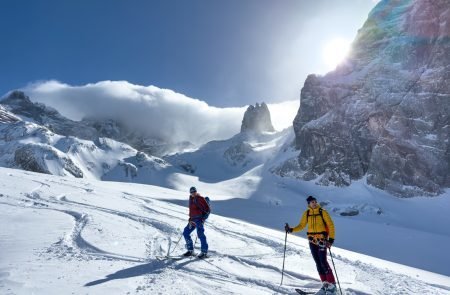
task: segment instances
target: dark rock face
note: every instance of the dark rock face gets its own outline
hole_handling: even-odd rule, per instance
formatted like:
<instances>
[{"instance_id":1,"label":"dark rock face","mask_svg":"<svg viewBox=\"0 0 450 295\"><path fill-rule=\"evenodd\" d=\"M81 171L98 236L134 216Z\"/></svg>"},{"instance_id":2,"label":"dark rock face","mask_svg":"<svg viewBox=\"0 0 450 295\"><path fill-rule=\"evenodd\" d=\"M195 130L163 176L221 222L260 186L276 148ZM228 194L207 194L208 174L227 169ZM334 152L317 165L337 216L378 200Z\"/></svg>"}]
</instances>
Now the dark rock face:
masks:
<instances>
[{"instance_id":1,"label":"dark rock face","mask_svg":"<svg viewBox=\"0 0 450 295\"><path fill-rule=\"evenodd\" d=\"M15 163L20 167L25 170L40 173L51 174L48 170L46 166L44 165L36 158L32 149L26 146L23 146L15 151L14 158Z\"/></svg>"},{"instance_id":2,"label":"dark rock face","mask_svg":"<svg viewBox=\"0 0 450 295\"><path fill-rule=\"evenodd\" d=\"M271 132L275 131L271 122L270 112L266 104L262 103L260 106L257 102L255 106L251 105L249 106L244 114L244 116L241 127L241 132L250 131L259 132L257 133L264 132Z\"/></svg>"},{"instance_id":3,"label":"dark rock face","mask_svg":"<svg viewBox=\"0 0 450 295\"><path fill-rule=\"evenodd\" d=\"M29 97L25 95L22 91L13 91L4 99L0 101L1 104L3 105L16 115L20 116L29 121L34 122L47 128L53 132L61 135L70 136L74 136L83 139L92 140L98 137L97 131L92 127L88 125L68 119L63 116L56 110L43 104L32 102Z\"/></svg>"},{"instance_id":4,"label":"dark rock face","mask_svg":"<svg viewBox=\"0 0 450 295\"><path fill-rule=\"evenodd\" d=\"M7 124L16 122L20 121L20 118L9 112L3 107L0 104L0 124Z\"/></svg>"},{"instance_id":5,"label":"dark rock face","mask_svg":"<svg viewBox=\"0 0 450 295\"><path fill-rule=\"evenodd\" d=\"M296 175L308 175L309 179L321 176L319 183L326 184L348 185L351 181L367 176L367 183L400 196L437 195L450 185L450 12L448 0L401 1L394 0L380 2L373 10L354 42L350 57L334 71L322 77L309 75L301 92L301 106L294 122L296 146L300 151L298 162L302 172Z\"/></svg>"},{"instance_id":6,"label":"dark rock face","mask_svg":"<svg viewBox=\"0 0 450 295\"><path fill-rule=\"evenodd\" d=\"M40 145L25 145L19 148L15 151L14 158L15 164L25 170L35 172L42 173L51 174L51 172L48 168L46 164L46 160L55 161L61 162L61 166L68 172L75 177L79 178L83 178L83 173L73 162L69 157L59 154L58 154L56 150L48 146Z\"/></svg>"},{"instance_id":7,"label":"dark rock face","mask_svg":"<svg viewBox=\"0 0 450 295\"><path fill-rule=\"evenodd\" d=\"M240 166L244 167L248 165L247 164L251 162L251 158L250 160L247 156L253 152L251 145L246 142L241 142L234 145L227 149L224 153L224 157L230 165L235 166Z\"/></svg>"}]
</instances>

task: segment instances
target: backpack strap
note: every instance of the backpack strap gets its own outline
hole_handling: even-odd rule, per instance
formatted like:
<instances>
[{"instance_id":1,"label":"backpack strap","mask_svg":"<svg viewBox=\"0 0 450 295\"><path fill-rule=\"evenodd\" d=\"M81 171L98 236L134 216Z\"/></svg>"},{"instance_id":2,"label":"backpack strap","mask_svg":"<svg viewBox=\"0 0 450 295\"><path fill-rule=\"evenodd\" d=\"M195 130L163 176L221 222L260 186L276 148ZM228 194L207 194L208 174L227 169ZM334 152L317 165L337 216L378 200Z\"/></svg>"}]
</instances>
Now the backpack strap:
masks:
<instances>
[{"instance_id":1,"label":"backpack strap","mask_svg":"<svg viewBox=\"0 0 450 295\"><path fill-rule=\"evenodd\" d=\"M326 228L328 228L328 227L325 220L323 216L322 209L323 208L319 208L319 213ZM310 234L324 234L328 235L328 232L326 231L324 232L317 233L315 232L307 232L308 236ZM307 214L307 221L308 223L308 219L310 215L310 209L308 209Z\"/></svg>"},{"instance_id":2,"label":"backpack strap","mask_svg":"<svg viewBox=\"0 0 450 295\"><path fill-rule=\"evenodd\" d=\"M327 226L327 225L324 219L322 211L322 208L319 208L319 213L322 219L325 226ZM308 209L307 212L307 222L310 215L310 209Z\"/></svg>"},{"instance_id":3,"label":"backpack strap","mask_svg":"<svg viewBox=\"0 0 450 295\"><path fill-rule=\"evenodd\" d=\"M319 213L322 219L325 226L327 227L326 221L324 219L322 211L322 208L319 208Z\"/></svg>"},{"instance_id":4,"label":"backpack strap","mask_svg":"<svg viewBox=\"0 0 450 295\"><path fill-rule=\"evenodd\" d=\"M197 198L199 196L195 196L193 199L193 202L197 207L198 208L205 214L209 214L210 212L209 210L205 210L202 205L201 207L198 203ZM207 204L206 200L205 201ZM209 208L209 205L208 206Z\"/></svg>"}]
</instances>

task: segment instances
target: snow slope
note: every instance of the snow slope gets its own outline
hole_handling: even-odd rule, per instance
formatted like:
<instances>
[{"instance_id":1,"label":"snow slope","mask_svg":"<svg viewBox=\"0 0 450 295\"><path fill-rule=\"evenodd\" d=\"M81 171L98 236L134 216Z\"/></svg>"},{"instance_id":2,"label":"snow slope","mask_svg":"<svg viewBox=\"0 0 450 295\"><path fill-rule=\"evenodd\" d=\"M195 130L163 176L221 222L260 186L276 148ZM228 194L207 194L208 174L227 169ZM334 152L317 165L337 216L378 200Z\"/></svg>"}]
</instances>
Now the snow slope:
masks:
<instances>
[{"instance_id":1,"label":"snow slope","mask_svg":"<svg viewBox=\"0 0 450 295\"><path fill-rule=\"evenodd\" d=\"M184 191L193 184L215 201L215 213L278 230L283 227L285 222L295 225L306 208L305 199L308 195L315 195L332 215L337 226L336 245L342 248L402 264L450 276L450 255L443 255L442 251L429 251L435 244L442 245L450 244L450 230L446 225L450 223L450 190L439 196L431 198L400 199L367 185L365 179L353 182L351 186L343 188L327 186L319 179L308 181L298 180L303 172L298 169L298 151L293 148L294 134L292 126L282 131L259 134L248 132L238 134L227 140L209 142L197 150L168 156L163 159L146 155L125 144L106 138L100 138L92 141L56 134L46 127L22 119L0 106L0 166L38 171L55 175L81 177L88 179L148 184ZM173 204L184 205L184 201L168 196L165 200L170 200ZM427 251L428 255L418 255Z\"/></svg>"},{"instance_id":2,"label":"snow slope","mask_svg":"<svg viewBox=\"0 0 450 295\"><path fill-rule=\"evenodd\" d=\"M450 276L450 255L445 255L440 251L429 251L431 240L443 245L450 244L450 230L446 225L450 223L450 191L436 197L399 198L366 184L365 179L354 181L350 187L341 187L317 185L318 180L302 181L288 175L283 177L273 172L290 159L297 159L299 152L292 147L294 135L291 127L281 132L260 134L239 134L228 140L210 142L196 151L179 154L165 158L172 165L156 172L154 168L149 169L145 166L137 170L137 176L130 180L124 173L123 169L113 169L103 177L104 180L129 181L166 187L183 191L193 185L215 201L215 210L222 215L239 219L273 229L281 229L285 222L296 225L306 207L305 199L309 195L314 195L331 214L336 225L336 244L345 249ZM178 169L181 165L192 169L192 173ZM172 200L175 204L184 205L184 201ZM427 255L420 254L427 251Z\"/></svg>"},{"instance_id":3,"label":"snow slope","mask_svg":"<svg viewBox=\"0 0 450 295\"><path fill-rule=\"evenodd\" d=\"M0 294L290 294L294 294L293 287L315 290L320 286L313 261L310 256L307 241L299 237L288 235L284 284L280 286L284 239L284 232L255 225L236 219L213 214L207 222L206 227L211 257L205 261L194 258L161 261L154 258L167 252L169 242L176 254L183 253L183 246L175 245L187 220L186 193L159 187L136 184L104 182L47 175L0 167L0 250ZM393 263L333 247L333 254L340 281L345 294L450 294L450 277ZM420 255L429 254L425 250ZM178 201L182 206L173 203Z\"/></svg>"}]
</instances>

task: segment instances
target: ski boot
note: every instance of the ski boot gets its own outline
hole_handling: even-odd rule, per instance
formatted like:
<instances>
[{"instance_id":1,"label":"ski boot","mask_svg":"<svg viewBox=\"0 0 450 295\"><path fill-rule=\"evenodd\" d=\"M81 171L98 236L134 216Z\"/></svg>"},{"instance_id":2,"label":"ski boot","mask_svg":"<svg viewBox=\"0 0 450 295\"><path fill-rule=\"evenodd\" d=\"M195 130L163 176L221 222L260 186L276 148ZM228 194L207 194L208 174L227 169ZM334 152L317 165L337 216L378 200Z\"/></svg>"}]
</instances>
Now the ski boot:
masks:
<instances>
[{"instance_id":1,"label":"ski boot","mask_svg":"<svg viewBox=\"0 0 450 295\"><path fill-rule=\"evenodd\" d=\"M197 258L202 259L207 258L208 257L206 252L201 252L197 257Z\"/></svg>"},{"instance_id":2,"label":"ski boot","mask_svg":"<svg viewBox=\"0 0 450 295\"><path fill-rule=\"evenodd\" d=\"M187 252L183 254L184 257L188 257L193 255L194 254L193 250L188 250Z\"/></svg>"},{"instance_id":3,"label":"ski boot","mask_svg":"<svg viewBox=\"0 0 450 295\"><path fill-rule=\"evenodd\" d=\"M337 294L336 291L337 290L335 284L330 283L326 282L323 282L322 288L314 295L333 295Z\"/></svg>"}]
</instances>

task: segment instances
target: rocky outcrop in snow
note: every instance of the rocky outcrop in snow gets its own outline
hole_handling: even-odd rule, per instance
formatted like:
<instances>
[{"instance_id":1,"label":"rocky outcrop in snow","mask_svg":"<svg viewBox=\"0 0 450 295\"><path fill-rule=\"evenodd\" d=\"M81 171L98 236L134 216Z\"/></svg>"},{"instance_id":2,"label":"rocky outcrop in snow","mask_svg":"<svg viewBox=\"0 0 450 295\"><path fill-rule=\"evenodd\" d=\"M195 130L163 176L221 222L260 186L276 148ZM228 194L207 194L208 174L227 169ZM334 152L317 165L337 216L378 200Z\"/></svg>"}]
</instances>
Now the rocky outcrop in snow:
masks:
<instances>
[{"instance_id":1,"label":"rocky outcrop in snow","mask_svg":"<svg viewBox=\"0 0 450 295\"><path fill-rule=\"evenodd\" d=\"M4 107L0 105L0 123L6 124L9 123L13 123L21 120L20 119L20 118L13 114L7 111Z\"/></svg>"},{"instance_id":2,"label":"rocky outcrop in snow","mask_svg":"<svg viewBox=\"0 0 450 295\"><path fill-rule=\"evenodd\" d=\"M131 179L137 176L138 174L138 170L136 166L130 163L125 162L121 161L119 162L119 166L123 167L123 170L125 174L125 178L131 178Z\"/></svg>"},{"instance_id":3,"label":"rocky outcrop in snow","mask_svg":"<svg viewBox=\"0 0 450 295\"><path fill-rule=\"evenodd\" d=\"M67 172L77 178L83 178L83 173L80 168L78 168L68 156L50 146L40 145L33 145L29 144L19 147L14 154L14 160L16 165L21 168L28 171L65 176ZM62 167L57 169L51 169L56 167Z\"/></svg>"},{"instance_id":4,"label":"rocky outcrop in snow","mask_svg":"<svg viewBox=\"0 0 450 295\"><path fill-rule=\"evenodd\" d=\"M239 166L244 167L251 162L251 158L247 157L254 152L251 145L247 142L243 141L244 142L239 142L234 145L230 146L224 153L223 155L224 157L230 165L235 166Z\"/></svg>"},{"instance_id":5,"label":"rocky outcrop in snow","mask_svg":"<svg viewBox=\"0 0 450 295\"><path fill-rule=\"evenodd\" d=\"M241 132L250 131L259 132L257 133L264 132L273 132L274 130L273 126L271 121L270 112L266 104L263 102L260 106L257 102L255 106L251 105L248 107L244 115L241 127Z\"/></svg>"},{"instance_id":6,"label":"rocky outcrop in snow","mask_svg":"<svg viewBox=\"0 0 450 295\"><path fill-rule=\"evenodd\" d=\"M301 106L294 122L296 137L296 146L300 151L298 162L301 171L294 172L298 177L309 179L318 178L318 183L347 185L353 180L367 176L367 183L400 196L437 195L450 185L450 24L450 8L448 0L398 1L380 1L373 10L354 41L351 56L334 71L322 77L309 75L301 92ZM284 174L293 174L284 170Z\"/></svg>"}]
</instances>

